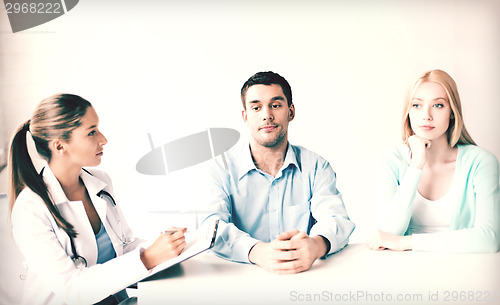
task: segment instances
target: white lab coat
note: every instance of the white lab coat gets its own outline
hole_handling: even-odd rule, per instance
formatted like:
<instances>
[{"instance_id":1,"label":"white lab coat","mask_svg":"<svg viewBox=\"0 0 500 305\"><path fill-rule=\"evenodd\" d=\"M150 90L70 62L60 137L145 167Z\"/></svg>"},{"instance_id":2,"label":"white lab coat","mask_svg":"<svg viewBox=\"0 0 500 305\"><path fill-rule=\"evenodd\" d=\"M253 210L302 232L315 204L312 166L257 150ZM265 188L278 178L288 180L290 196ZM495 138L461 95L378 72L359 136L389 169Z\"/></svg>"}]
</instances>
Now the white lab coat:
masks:
<instances>
[{"instance_id":1,"label":"white lab coat","mask_svg":"<svg viewBox=\"0 0 500 305\"><path fill-rule=\"evenodd\" d=\"M132 233L124 218L121 209L110 201L97 196L98 191L104 190L113 196L110 178L103 172L95 170L90 174L82 169L80 176L86 187L91 200L112 242L117 257L103 264L96 264L98 254L95 236L81 201L70 202L65 195L58 181L48 166L44 168L43 177L53 201L64 218L73 225L78 235L74 240L77 254L85 258L88 266L82 270L76 269L71 258L73 255L69 236L59 228L41 198L28 188L24 189L18 197L12 211L12 222L14 239L24 257L25 274L23 276L25 283L22 304L93 304L109 296L146 277L149 273L140 259L140 253L147 244L142 241L133 239Z\"/></svg>"}]
</instances>

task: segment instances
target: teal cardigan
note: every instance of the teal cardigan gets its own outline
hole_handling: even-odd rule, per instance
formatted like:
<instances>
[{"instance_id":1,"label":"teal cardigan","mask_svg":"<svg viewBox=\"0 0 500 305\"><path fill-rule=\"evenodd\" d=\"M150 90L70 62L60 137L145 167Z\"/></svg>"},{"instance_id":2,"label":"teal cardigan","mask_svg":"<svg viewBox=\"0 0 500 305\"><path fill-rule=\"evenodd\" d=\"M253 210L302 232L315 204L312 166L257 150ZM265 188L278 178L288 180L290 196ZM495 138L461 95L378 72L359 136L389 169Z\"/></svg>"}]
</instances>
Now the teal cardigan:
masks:
<instances>
[{"instance_id":1,"label":"teal cardigan","mask_svg":"<svg viewBox=\"0 0 500 305\"><path fill-rule=\"evenodd\" d=\"M500 199L499 176L499 163L494 155L474 145L458 145L458 152L455 171L452 184L450 190L455 206L448 231L436 233L412 234L413 251L468 252L497 252L500 248ZM405 145L399 145L384 154L378 163L379 169L377 173L378 180L377 194L378 228L382 231L398 235L406 235L408 227L413 211L413 204L422 171L409 165L409 148Z\"/></svg>"}]
</instances>

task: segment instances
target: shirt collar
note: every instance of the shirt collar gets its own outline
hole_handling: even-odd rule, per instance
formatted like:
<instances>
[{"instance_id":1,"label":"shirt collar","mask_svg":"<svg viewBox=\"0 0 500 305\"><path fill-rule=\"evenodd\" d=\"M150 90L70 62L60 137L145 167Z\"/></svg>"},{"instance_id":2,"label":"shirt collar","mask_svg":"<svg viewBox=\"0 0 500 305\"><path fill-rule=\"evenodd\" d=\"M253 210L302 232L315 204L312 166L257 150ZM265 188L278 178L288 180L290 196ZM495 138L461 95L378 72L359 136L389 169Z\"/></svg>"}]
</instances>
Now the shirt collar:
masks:
<instances>
[{"instance_id":1,"label":"shirt collar","mask_svg":"<svg viewBox=\"0 0 500 305\"><path fill-rule=\"evenodd\" d=\"M43 173L42 172L43 179L51 196L53 201L56 205L61 203L70 202L70 201L66 196L59 182L48 165L42 169ZM92 175L86 170L82 169L80 173L80 177L82 180L90 196L91 195L96 195L108 185L101 180Z\"/></svg>"},{"instance_id":2,"label":"shirt collar","mask_svg":"<svg viewBox=\"0 0 500 305\"><path fill-rule=\"evenodd\" d=\"M252 157L249 143L245 143L242 147L240 153L241 159L241 166L237 168L238 180L242 178L252 170L258 170L254 162ZM281 172L285 169L291 165L293 165L300 170L300 167L297 161L297 157L292 145L288 142L285 159L283 165L280 170L276 177L281 176Z\"/></svg>"}]
</instances>

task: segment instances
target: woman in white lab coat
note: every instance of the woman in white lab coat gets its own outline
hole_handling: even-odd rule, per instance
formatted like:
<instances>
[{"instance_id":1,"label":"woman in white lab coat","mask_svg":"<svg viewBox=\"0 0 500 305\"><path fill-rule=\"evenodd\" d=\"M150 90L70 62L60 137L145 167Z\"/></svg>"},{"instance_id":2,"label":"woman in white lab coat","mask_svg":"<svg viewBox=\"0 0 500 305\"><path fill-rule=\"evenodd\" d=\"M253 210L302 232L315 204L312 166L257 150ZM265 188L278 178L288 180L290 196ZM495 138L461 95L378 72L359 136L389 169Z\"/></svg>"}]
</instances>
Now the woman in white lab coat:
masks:
<instances>
[{"instance_id":1,"label":"woman in white lab coat","mask_svg":"<svg viewBox=\"0 0 500 305\"><path fill-rule=\"evenodd\" d=\"M184 229L178 229L173 235L162 234L149 246L144 242L134 238L118 205L114 201L110 178L102 171L82 169L86 166L95 167L100 164L107 138L98 130L99 119L94 109L88 101L76 95L60 94L45 99L37 107L32 117L17 130L11 144L10 161L11 215L14 239L24 257L26 272L22 276L25 282L23 304L116 304L127 299L125 288L148 275L151 268L168 259L179 255L185 246ZM40 173L36 172L28 152L26 138L28 132L32 136L38 153L47 160L48 164Z\"/></svg>"}]
</instances>

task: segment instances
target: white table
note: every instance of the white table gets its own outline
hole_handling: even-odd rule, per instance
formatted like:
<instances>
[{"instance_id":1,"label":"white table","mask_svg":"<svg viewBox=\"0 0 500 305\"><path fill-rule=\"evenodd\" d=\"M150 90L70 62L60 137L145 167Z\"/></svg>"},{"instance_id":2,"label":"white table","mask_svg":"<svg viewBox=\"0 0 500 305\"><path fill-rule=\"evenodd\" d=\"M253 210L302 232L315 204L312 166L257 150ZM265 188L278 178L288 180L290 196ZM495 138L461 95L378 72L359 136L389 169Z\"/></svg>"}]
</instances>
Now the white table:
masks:
<instances>
[{"instance_id":1,"label":"white table","mask_svg":"<svg viewBox=\"0 0 500 305\"><path fill-rule=\"evenodd\" d=\"M317 260L309 271L293 275L278 275L270 273L257 266L230 262L217 257L211 253L203 253L159 274L158 279L139 283L138 288L139 305L168 304L392 304L500 304L500 253L490 254L450 254L417 252L371 251L363 244L351 244L347 248L325 260Z\"/></svg>"}]
</instances>

